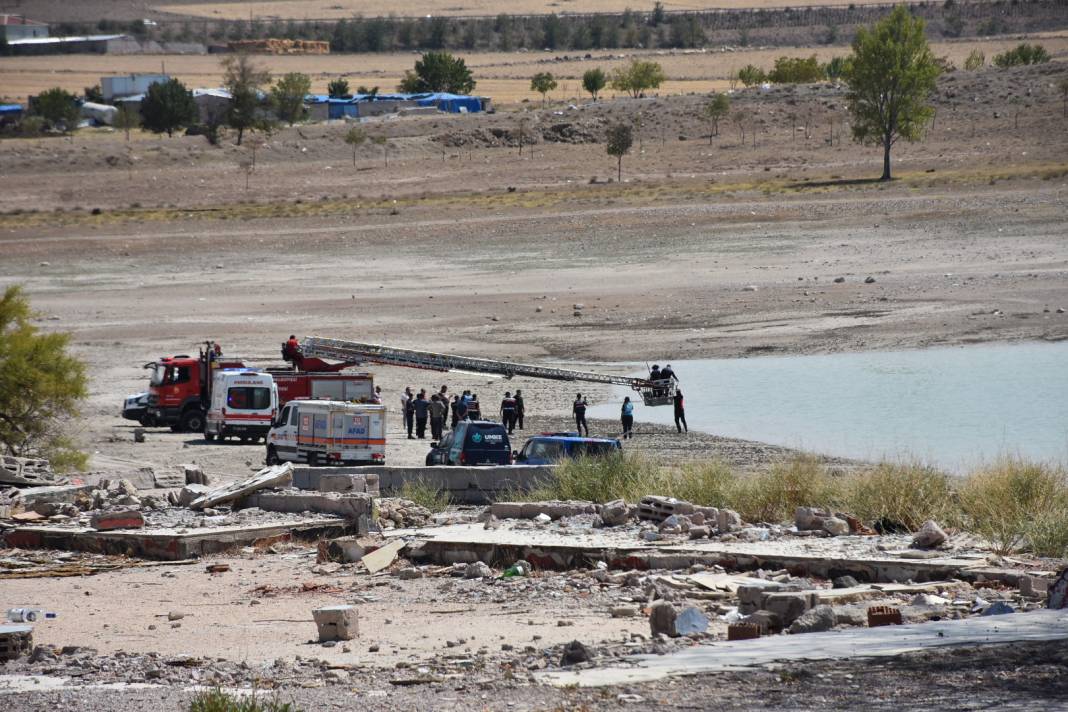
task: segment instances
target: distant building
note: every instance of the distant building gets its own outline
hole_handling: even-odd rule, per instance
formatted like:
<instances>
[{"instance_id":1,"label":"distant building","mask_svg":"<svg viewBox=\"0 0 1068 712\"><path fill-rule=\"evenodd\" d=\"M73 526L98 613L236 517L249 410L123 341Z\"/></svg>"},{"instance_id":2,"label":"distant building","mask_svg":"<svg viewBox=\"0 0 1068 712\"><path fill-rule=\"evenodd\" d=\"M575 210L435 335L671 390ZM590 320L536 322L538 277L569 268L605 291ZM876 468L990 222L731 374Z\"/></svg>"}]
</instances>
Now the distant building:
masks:
<instances>
[{"instance_id":1,"label":"distant building","mask_svg":"<svg viewBox=\"0 0 1068 712\"><path fill-rule=\"evenodd\" d=\"M119 76L101 77L100 85L104 99L110 102L114 99L142 94L146 93L152 84L165 83L170 80L170 76L163 74L133 74L125 76Z\"/></svg>"},{"instance_id":2,"label":"distant building","mask_svg":"<svg viewBox=\"0 0 1068 712\"><path fill-rule=\"evenodd\" d=\"M29 20L22 15L0 14L0 26L7 41L49 37L49 25L45 23Z\"/></svg>"}]
</instances>

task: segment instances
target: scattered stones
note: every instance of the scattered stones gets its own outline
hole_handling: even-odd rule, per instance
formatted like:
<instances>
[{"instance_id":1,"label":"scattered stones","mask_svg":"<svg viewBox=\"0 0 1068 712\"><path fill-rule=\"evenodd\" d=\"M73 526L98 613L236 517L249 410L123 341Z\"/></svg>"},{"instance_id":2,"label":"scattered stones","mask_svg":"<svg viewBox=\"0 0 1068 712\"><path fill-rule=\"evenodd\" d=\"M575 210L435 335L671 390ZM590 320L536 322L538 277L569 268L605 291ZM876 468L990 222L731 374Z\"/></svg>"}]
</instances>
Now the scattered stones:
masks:
<instances>
[{"instance_id":1,"label":"scattered stones","mask_svg":"<svg viewBox=\"0 0 1068 712\"><path fill-rule=\"evenodd\" d=\"M689 531L689 538L693 540L697 539L708 538L710 534L710 528L706 526L692 526Z\"/></svg>"},{"instance_id":2,"label":"scattered stones","mask_svg":"<svg viewBox=\"0 0 1068 712\"><path fill-rule=\"evenodd\" d=\"M845 281L845 277L837 277L833 280L834 282L835 283L844 283Z\"/></svg>"},{"instance_id":3,"label":"scattered stones","mask_svg":"<svg viewBox=\"0 0 1068 712\"><path fill-rule=\"evenodd\" d=\"M176 611L172 611L167 614L168 621L177 621L183 619L187 614L180 612Z\"/></svg>"},{"instance_id":4,"label":"scattered stones","mask_svg":"<svg viewBox=\"0 0 1068 712\"><path fill-rule=\"evenodd\" d=\"M717 515L717 527L720 533L730 532L741 527L743 522L741 516L733 510L727 509L719 509Z\"/></svg>"},{"instance_id":5,"label":"scattered stones","mask_svg":"<svg viewBox=\"0 0 1068 712\"><path fill-rule=\"evenodd\" d=\"M833 536L849 535L850 529L848 522L837 517L827 517L822 522L822 529Z\"/></svg>"},{"instance_id":6,"label":"scattered stones","mask_svg":"<svg viewBox=\"0 0 1068 712\"><path fill-rule=\"evenodd\" d=\"M946 541L947 535L935 521L927 519L916 533L912 541L912 547L924 549L938 547Z\"/></svg>"},{"instance_id":7,"label":"scattered stones","mask_svg":"<svg viewBox=\"0 0 1068 712\"><path fill-rule=\"evenodd\" d=\"M614 606L610 609L610 613L613 618L622 618L635 617L639 614L639 610L637 606L629 605L621 605L619 606Z\"/></svg>"},{"instance_id":8,"label":"scattered stones","mask_svg":"<svg viewBox=\"0 0 1068 712\"><path fill-rule=\"evenodd\" d=\"M420 579L424 577L423 571L413 567L408 568L402 569L398 572L397 577L402 580L409 580Z\"/></svg>"},{"instance_id":9,"label":"scattered stones","mask_svg":"<svg viewBox=\"0 0 1068 712\"><path fill-rule=\"evenodd\" d=\"M709 624L709 620L701 610L693 606L690 606L683 609L676 617L674 624L675 632L674 636L686 636L699 634L707 631Z\"/></svg>"},{"instance_id":10,"label":"scattered stones","mask_svg":"<svg viewBox=\"0 0 1068 712\"><path fill-rule=\"evenodd\" d=\"M859 586L859 582L852 576L848 575L845 575L834 578L832 584L835 589L851 588Z\"/></svg>"},{"instance_id":11,"label":"scattered stones","mask_svg":"<svg viewBox=\"0 0 1068 712\"><path fill-rule=\"evenodd\" d=\"M1003 601L996 601L982 611L981 615L984 616L1011 614L1016 612L1013 606Z\"/></svg>"},{"instance_id":12,"label":"scattered stones","mask_svg":"<svg viewBox=\"0 0 1068 712\"><path fill-rule=\"evenodd\" d=\"M868 276L864 281L865 284L872 284L876 282L875 278L871 276Z\"/></svg>"},{"instance_id":13,"label":"scattered stones","mask_svg":"<svg viewBox=\"0 0 1068 712\"><path fill-rule=\"evenodd\" d=\"M836 625L836 616L833 608L828 605L820 605L805 612L790 625L789 632L794 634L829 631Z\"/></svg>"}]
</instances>

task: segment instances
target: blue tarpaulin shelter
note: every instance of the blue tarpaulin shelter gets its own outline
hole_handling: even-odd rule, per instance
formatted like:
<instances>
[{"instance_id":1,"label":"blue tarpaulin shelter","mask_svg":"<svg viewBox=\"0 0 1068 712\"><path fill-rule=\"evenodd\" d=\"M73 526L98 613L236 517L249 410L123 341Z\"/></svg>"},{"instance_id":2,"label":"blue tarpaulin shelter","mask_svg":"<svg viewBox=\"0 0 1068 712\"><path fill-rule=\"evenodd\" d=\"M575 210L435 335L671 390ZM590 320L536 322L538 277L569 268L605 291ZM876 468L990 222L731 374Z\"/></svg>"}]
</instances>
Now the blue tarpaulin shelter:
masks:
<instances>
[{"instance_id":1,"label":"blue tarpaulin shelter","mask_svg":"<svg viewBox=\"0 0 1068 712\"><path fill-rule=\"evenodd\" d=\"M361 112L359 107L378 102L394 102L421 107L435 107L440 111L452 113L475 113L485 110L485 101L482 97L444 93L432 93L410 94L399 93L381 94L360 94L344 97L330 97L326 95L306 95L305 104L327 104L327 119L340 119L346 117L357 117L375 112Z\"/></svg>"}]
</instances>

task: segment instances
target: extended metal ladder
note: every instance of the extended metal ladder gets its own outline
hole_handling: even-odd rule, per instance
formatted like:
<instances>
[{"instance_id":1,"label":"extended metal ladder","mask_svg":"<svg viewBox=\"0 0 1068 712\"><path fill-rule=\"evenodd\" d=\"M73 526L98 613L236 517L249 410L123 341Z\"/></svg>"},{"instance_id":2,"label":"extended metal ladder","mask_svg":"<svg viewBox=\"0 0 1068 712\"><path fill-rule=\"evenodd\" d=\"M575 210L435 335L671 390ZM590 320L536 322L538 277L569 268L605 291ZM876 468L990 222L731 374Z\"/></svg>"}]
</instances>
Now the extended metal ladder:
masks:
<instances>
[{"instance_id":1,"label":"extended metal ladder","mask_svg":"<svg viewBox=\"0 0 1068 712\"><path fill-rule=\"evenodd\" d=\"M302 355L352 362L367 362L437 371L462 371L503 376L509 378L520 376L567 381L583 381L628 386L642 394L643 399L647 405L668 405L674 393L674 384L654 383L645 379L478 358L396 348L386 346L319 337L307 337L301 343Z\"/></svg>"}]
</instances>

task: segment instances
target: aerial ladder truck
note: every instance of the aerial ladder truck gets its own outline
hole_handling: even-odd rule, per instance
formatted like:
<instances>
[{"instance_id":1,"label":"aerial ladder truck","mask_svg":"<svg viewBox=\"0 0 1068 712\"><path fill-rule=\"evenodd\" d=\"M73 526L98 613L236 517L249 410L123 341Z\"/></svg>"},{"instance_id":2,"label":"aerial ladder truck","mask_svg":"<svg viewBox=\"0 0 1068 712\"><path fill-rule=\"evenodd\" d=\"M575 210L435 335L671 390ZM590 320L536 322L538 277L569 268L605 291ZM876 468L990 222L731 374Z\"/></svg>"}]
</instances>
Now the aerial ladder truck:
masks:
<instances>
[{"instance_id":1,"label":"aerial ladder truck","mask_svg":"<svg viewBox=\"0 0 1068 712\"><path fill-rule=\"evenodd\" d=\"M454 371L501 376L509 379L516 376L565 381L577 381L628 386L640 394L645 405L650 406L672 405L676 390L675 379L653 380L638 378L518 363L496 360L390 347L381 345L312 336L302 340L300 351L304 358L314 357L353 363L375 363L443 372Z\"/></svg>"}]
</instances>

